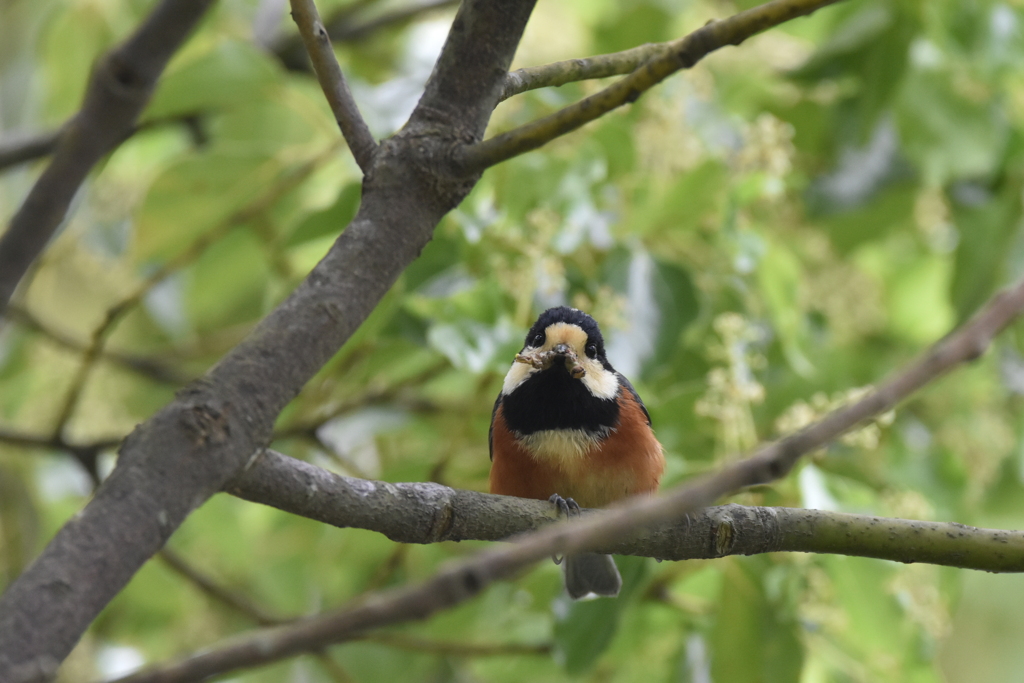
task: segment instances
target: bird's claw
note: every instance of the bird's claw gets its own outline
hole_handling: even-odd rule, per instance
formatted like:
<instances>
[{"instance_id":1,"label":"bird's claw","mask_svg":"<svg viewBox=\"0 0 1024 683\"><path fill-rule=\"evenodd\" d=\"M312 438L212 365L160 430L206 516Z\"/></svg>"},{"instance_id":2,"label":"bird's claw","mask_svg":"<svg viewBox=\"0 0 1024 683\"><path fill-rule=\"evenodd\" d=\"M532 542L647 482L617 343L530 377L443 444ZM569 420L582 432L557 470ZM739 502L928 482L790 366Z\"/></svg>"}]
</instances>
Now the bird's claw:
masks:
<instances>
[{"instance_id":1,"label":"bird's claw","mask_svg":"<svg viewBox=\"0 0 1024 683\"><path fill-rule=\"evenodd\" d=\"M569 519L574 516L579 517L581 508L573 498L564 498L560 495L556 493L550 496L549 500L556 508L559 513Z\"/></svg>"},{"instance_id":2,"label":"bird's claw","mask_svg":"<svg viewBox=\"0 0 1024 683\"><path fill-rule=\"evenodd\" d=\"M549 496L549 501L555 506L557 511L560 516L564 516L568 520L574 516L578 517L580 514L580 507L573 498L564 498L560 495L556 493ZM560 565L564 558L553 554L552 559L556 565Z\"/></svg>"}]
</instances>

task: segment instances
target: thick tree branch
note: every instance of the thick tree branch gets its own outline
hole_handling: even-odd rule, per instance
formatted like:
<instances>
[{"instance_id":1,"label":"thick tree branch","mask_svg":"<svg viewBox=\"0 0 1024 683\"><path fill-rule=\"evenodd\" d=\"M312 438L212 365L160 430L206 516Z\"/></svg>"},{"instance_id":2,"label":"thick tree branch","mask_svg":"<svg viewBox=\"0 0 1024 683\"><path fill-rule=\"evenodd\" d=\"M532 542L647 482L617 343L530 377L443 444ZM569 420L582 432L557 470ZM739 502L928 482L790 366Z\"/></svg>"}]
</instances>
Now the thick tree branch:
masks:
<instances>
[{"instance_id":1,"label":"thick tree branch","mask_svg":"<svg viewBox=\"0 0 1024 683\"><path fill-rule=\"evenodd\" d=\"M375 17L360 21L354 16L362 12L353 11L353 7L371 3L352 3L333 13L323 24L334 44L359 42L378 30L404 24L431 12L456 7L460 0L430 0L383 13ZM34 135L0 141L0 170L51 154L56 147L62 131L58 129ZM310 66L301 35L292 34L275 41L268 47L289 70L308 71ZM170 123L184 123L191 130L195 130L200 120L200 113L188 117L145 121L131 131L128 136L155 125Z\"/></svg>"},{"instance_id":2,"label":"thick tree branch","mask_svg":"<svg viewBox=\"0 0 1024 683\"><path fill-rule=\"evenodd\" d=\"M163 0L133 35L121 45L105 55L96 65L81 110L62 130L53 159L37 181L0 240L0 317L4 313L17 285L63 220L73 197L93 166L132 132L137 118L149 100L153 87L169 59L190 33L213 0Z\"/></svg>"},{"instance_id":3,"label":"thick tree branch","mask_svg":"<svg viewBox=\"0 0 1024 683\"><path fill-rule=\"evenodd\" d=\"M980 529L953 523L935 523L790 508L728 506L708 508L596 549L603 552L659 558L665 560L708 559L727 555L787 552L837 553L906 562L921 562L996 572L1024 572L1024 532ZM497 541L545 527L556 518L549 502L459 490L431 483L389 483L344 477L274 451L268 451L226 489L234 495L332 525L374 530L397 542L414 543L473 540Z\"/></svg>"},{"instance_id":4,"label":"thick tree branch","mask_svg":"<svg viewBox=\"0 0 1024 683\"><path fill-rule=\"evenodd\" d=\"M630 539L656 533L656 529L712 504L718 497L746 487L765 484L785 475L801 456L823 446L866 419L889 410L920 387L940 377L956 365L977 358L988 348L993 337L1024 311L1024 279L1013 288L995 295L970 321L931 347L928 352L858 401L838 409L798 433L758 449L752 456L677 488L660 497L630 499L599 515L589 515L567 524L551 524L527 534L509 545L491 548L445 568L422 584L360 597L353 606L240 638L225 646L160 669L160 678L144 679L164 682L191 680L274 661L357 637L369 630L425 618L473 597L494 581L510 578L534 563L556 554L566 554L597 549L613 550ZM246 470L228 485L230 490L244 492L249 500L264 500L269 495L265 481L247 479L266 462L281 463L280 456L265 454L252 460ZM414 520L427 537L440 537L455 523L474 524L456 516L454 507L442 504L431 518ZM349 500L403 497L401 489L355 483ZM881 538L866 531L873 525L869 519L864 529L854 534L850 527L822 528L826 537L867 535L875 552L895 551ZM718 525L713 539L715 550L735 548L736 524ZM934 543L944 534L968 533L962 527L930 528L915 526L911 533L929 536ZM981 533L980 537L1005 548L1022 540L1010 532ZM319 483L308 484L300 474L298 483L304 495L315 495ZM953 557L948 546L932 553L936 559ZM1020 568L1019 556L1000 566ZM1006 562L1008 553L992 553L998 562ZM352 508L354 518L366 518L365 512Z\"/></svg>"},{"instance_id":5,"label":"thick tree branch","mask_svg":"<svg viewBox=\"0 0 1024 683\"><path fill-rule=\"evenodd\" d=\"M97 362L103 356L107 340L127 313L141 303L149 292L173 273L196 260L213 244L222 238L237 226L262 215L284 195L296 187L325 162L333 156L335 144L323 152L296 168L250 203L229 216L192 242L187 248L152 272L128 295L107 310L102 321L94 330L62 404L54 429L54 440L60 440L77 407L82 394Z\"/></svg>"},{"instance_id":6,"label":"thick tree branch","mask_svg":"<svg viewBox=\"0 0 1024 683\"><path fill-rule=\"evenodd\" d=\"M480 5L469 2L462 3L422 96L409 120L410 125L417 129L433 131L443 130L450 142L472 142L481 138L498 98L508 69L522 33L503 30L496 31L485 40L479 40L481 28L486 25L517 27L524 24L532 11L535 0L510 0ZM437 162L430 154L419 157L421 162L430 164L438 173ZM492 70L500 63L505 65L502 74ZM447 147L435 151L448 153ZM464 181L466 173L459 178Z\"/></svg>"},{"instance_id":7,"label":"thick tree branch","mask_svg":"<svg viewBox=\"0 0 1024 683\"><path fill-rule=\"evenodd\" d=\"M767 3L720 21L713 21L681 39L667 44L665 51L656 51L653 57L627 76L605 89L553 114L482 142L463 147L455 152L454 164L465 173L476 173L496 164L537 148L625 104L633 102L649 89L677 71L691 67L709 53L727 45L738 45L751 36L797 17L807 15L839 0L773 0Z\"/></svg>"},{"instance_id":8,"label":"thick tree branch","mask_svg":"<svg viewBox=\"0 0 1024 683\"><path fill-rule=\"evenodd\" d=\"M266 317L240 345L125 440L116 469L99 488L91 501L58 532L34 563L0 595L0 681L18 683L48 680L93 618L195 508L226 485L269 441L277 414L363 322L407 265L419 255L442 216L459 203L472 186L472 180L438 176L430 160L443 158L454 140L480 139L533 4L524 0L465 0L417 111L400 133L382 144L365 179L359 212L320 263L290 297ZM425 112L440 113L442 117L421 115Z\"/></svg>"},{"instance_id":9,"label":"thick tree branch","mask_svg":"<svg viewBox=\"0 0 1024 683\"><path fill-rule=\"evenodd\" d=\"M335 56L330 38L321 21L313 0L291 0L292 14L311 60L318 80L344 137L357 163L365 173L370 167L378 147L357 106Z\"/></svg>"},{"instance_id":10,"label":"thick tree branch","mask_svg":"<svg viewBox=\"0 0 1024 683\"><path fill-rule=\"evenodd\" d=\"M982 529L956 524L913 521L792 508L747 507L735 504L702 509L679 521L665 523L614 543L599 545L597 550L675 560L704 559L782 551L843 554L912 563L920 562L997 572L1024 572L1024 532ZM356 526L389 534L397 533L401 540L420 543L467 540L503 540L510 527L522 531L545 527L554 520L550 503L464 491L424 483L390 484L339 477L270 451L266 458L275 464L256 476L257 464L236 485L245 483L246 478L288 475L285 497L289 504L277 507L340 526ZM194 680L322 648L336 641L364 639L418 650L406 637L388 633L370 634L352 633L328 642L317 625L340 622L346 611L336 611L251 634L203 653L140 671L119 679L115 683L169 683ZM550 646L494 645L455 646L426 640L422 649L457 656L546 653ZM382 611L377 608L358 608L352 611ZM276 487L258 486L259 494ZM288 643L288 651L276 651ZM599 519L600 510L589 514Z\"/></svg>"}]
</instances>

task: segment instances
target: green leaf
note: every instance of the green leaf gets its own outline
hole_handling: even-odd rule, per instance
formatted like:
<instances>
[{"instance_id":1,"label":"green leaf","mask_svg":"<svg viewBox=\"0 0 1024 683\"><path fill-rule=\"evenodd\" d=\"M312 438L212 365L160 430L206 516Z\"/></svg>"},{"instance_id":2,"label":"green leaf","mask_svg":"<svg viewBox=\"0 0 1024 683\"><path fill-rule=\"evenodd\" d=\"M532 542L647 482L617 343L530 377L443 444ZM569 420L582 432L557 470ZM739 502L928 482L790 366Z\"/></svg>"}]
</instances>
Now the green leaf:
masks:
<instances>
[{"instance_id":1,"label":"green leaf","mask_svg":"<svg viewBox=\"0 0 1024 683\"><path fill-rule=\"evenodd\" d=\"M334 202L330 207L312 214L300 223L288 237L283 246L290 248L311 240L327 236L336 237L349 224L356 214L361 200L361 183L352 182L345 185Z\"/></svg>"},{"instance_id":2,"label":"green leaf","mask_svg":"<svg viewBox=\"0 0 1024 683\"><path fill-rule=\"evenodd\" d=\"M787 361L792 369L800 375L810 375L814 369L803 350L806 334L804 322L804 313L801 303L802 276L800 262L792 252L779 241L772 241L762 258L757 271L760 288L770 311L774 328L780 339Z\"/></svg>"},{"instance_id":3,"label":"green leaf","mask_svg":"<svg viewBox=\"0 0 1024 683\"><path fill-rule=\"evenodd\" d=\"M948 299L951 266L950 259L937 256L926 256L906 265L894 278L887 294L887 303L891 326L894 332L909 341L920 344L932 343L949 331L955 319L954 311Z\"/></svg>"},{"instance_id":4,"label":"green leaf","mask_svg":"<svg viewBox=\"0 0 1024 683\"><path fill-rule=\"evenodd\" d=\"M1020 215L1020 187L1014 183L1008 185L998 196L990 196L982 187L970 186L961 188L961 194L977 197L974 201L956 201L956 190L953 194L953 220L958 229L959 241L955 257L951 297L958 321L966 320L1004 279L1002 265L1013 238L1018 231Z\"/></svg>"},{"instance_id":5,"label":"green leaf","mask_svg":"<svg viewBox=\"0 0 1024 683\"><path fill-rule=\"evenodd\" d=\"M111 29L99 5L91 3L71 3L52 20L43 43L43 58L46 68L47 96L49 112L55 120L61 120L69 116L79 108L88 83L90 74L97 59L113 40Z\"/></svg>"},{"instance_id":6,"label":"green leaf","mask_svg":"<svg viewBox=\"0 0 1024 683\"><path fill-rule=\"evenodd\" d=\"M1002 157L1007 141L1007 130L1004 116L999 107L988 98L968 98L954 90L953 75L938 71L919 71L909 78L899 98L897 110L901 137L905 151L917 165L927 185L937 186L958 178L982 176L987 177L994 173Z\"/></svg>"},{"instance_id":7,"label":"green leaf","mask_svg":"<svg viewBox=\"0 0 1024 683\"><path fill-rule=\"evenodd\" d=\"M223 223L237 210L260 195L281 170L280 161L259 153L235 153L225 150L212 150L206 153L187 157L169 166L152 184L135 221L135 257L142 262L172 258L188 248L193 241L208 230Z\"/></svg>"},{"instance_id":8,"label":"green leaf","mask_svg":"<svg viewBox=\"0 0 1024 683\"><path fill-rule=\"evenodd\" d=\"M173 63L161 80L143 119L167 117L208 111L226 107L244 107L248 102L261 98L280 77L280 69L266 52L259 49L250 41L228 39L217 43L209 50L197 55L191 55L182 63Z\"/></svg>"},{"instance_id":9,"label":"green leaf","mask_svg":"<svg viewBox=\"0 0 1024 683\"><path fill-rule=\"evenodd\" d=\"M187 309L196 328L202 331L208 331L255 319L263 312L264 293L269 275L266 259L257 239L248 230L236 229L208 249L192 269L187 295Z\"/></svg>"},{"instance_id":10,"label":"green leaf","mask_svg":"<svg viewBox=\"0 0 1024 683\"><path fill-rule=\"evenodd\" d=\"M864 4L842 23L825 44L792 76L800 80L823 81L853 76L857 83L856 90L843 102L848 126L844 132L852 144L862 144L875 127L880 116L888 111L893 97L903 80L907 68L909 48L916 28L916 17L897 4L878 1Z\"/></svg>"},{"instance_id":11,"label":"green leaf","mask_svg":"<svg viewBox=\"0 0 1024 683\"><path fill-rule=\"evenodd\" d=\"M608 647L615 635L621 615L630 598L642 584L647 574L647 558L627 556L615 556L623 581L622 589L618 598L598 598L581 601L573 601L563 592L554 602L555 618L554 636L555 642L554 658L561 663L570 675L580 674L590 669Z\"/></svg>"},{"instance_id":12,"label":"green leaf","mask_svg":"<svg viewBox=\"0 0 1024 683\"><path fill-rule=\"evenodd\" d=\"M616 52L650 42L662 42L671 38L670 30L672 26L673 16L656 2L640 2L626 4L615 16L607 18L595 31L595 52L600 53Z\"/></svg>"},{"instance_id":13,"label":"green leaf","mask_svg":"<svg viewBox=\"0 0 1024 683\"><path fill-rule=\"evenodd\" d=\"M797 623L766 597L762 569L766 563L760 558L751 560L730 558L723 563L724 584L711 642L713 680L734 683L795 683L800 680L803 657Z\"/></svg>"}]
</instances>

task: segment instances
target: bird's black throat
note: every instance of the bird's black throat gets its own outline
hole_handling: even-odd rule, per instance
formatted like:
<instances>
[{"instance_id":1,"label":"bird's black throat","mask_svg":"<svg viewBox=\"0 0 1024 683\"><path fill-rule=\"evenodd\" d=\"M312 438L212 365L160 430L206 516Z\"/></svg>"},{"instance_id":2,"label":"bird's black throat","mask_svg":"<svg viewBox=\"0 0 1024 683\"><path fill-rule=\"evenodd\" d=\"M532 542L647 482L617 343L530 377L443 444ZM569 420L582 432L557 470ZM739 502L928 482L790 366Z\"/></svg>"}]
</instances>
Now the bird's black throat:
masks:
<instances>
[{"instance_id":1,"label":"bird's black throat","mask_svg":"<svg viewBox=\"0 0 1024 683\"><path fill-rule=\"evenodd\" d=\"M510 430L521 435L526 435L545 430L567 429L580 430L597 435L606 434L608 430L617 426L619 418L619 407L616 399L602 399L592 395L581 380L572 378L563 363L557 363L548 369L535 373L502 399L503 413L507 425Z\"/></svg>"}]
</instances>

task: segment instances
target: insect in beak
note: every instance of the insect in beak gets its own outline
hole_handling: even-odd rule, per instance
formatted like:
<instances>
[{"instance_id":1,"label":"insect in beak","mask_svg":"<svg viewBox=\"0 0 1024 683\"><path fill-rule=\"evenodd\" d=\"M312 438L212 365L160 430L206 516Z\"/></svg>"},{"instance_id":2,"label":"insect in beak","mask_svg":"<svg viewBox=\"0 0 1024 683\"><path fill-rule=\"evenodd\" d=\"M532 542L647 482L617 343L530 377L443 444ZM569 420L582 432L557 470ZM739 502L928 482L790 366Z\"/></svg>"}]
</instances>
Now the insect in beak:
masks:
<instances>
[{"instance_id":1,"label":"insect in beak","mask_svg":"<svg viewBox=\"0 0 1024 683\"><path fill-rule=\"evenodd\" d=\"M569 374L575 379L581 379L586 375L586 371L572 347L564 343L559 343L550 350L516 355L515 362L526 364L538 369L549 369L556 360L562 360Z\"/></svg>"}]
</instances>

